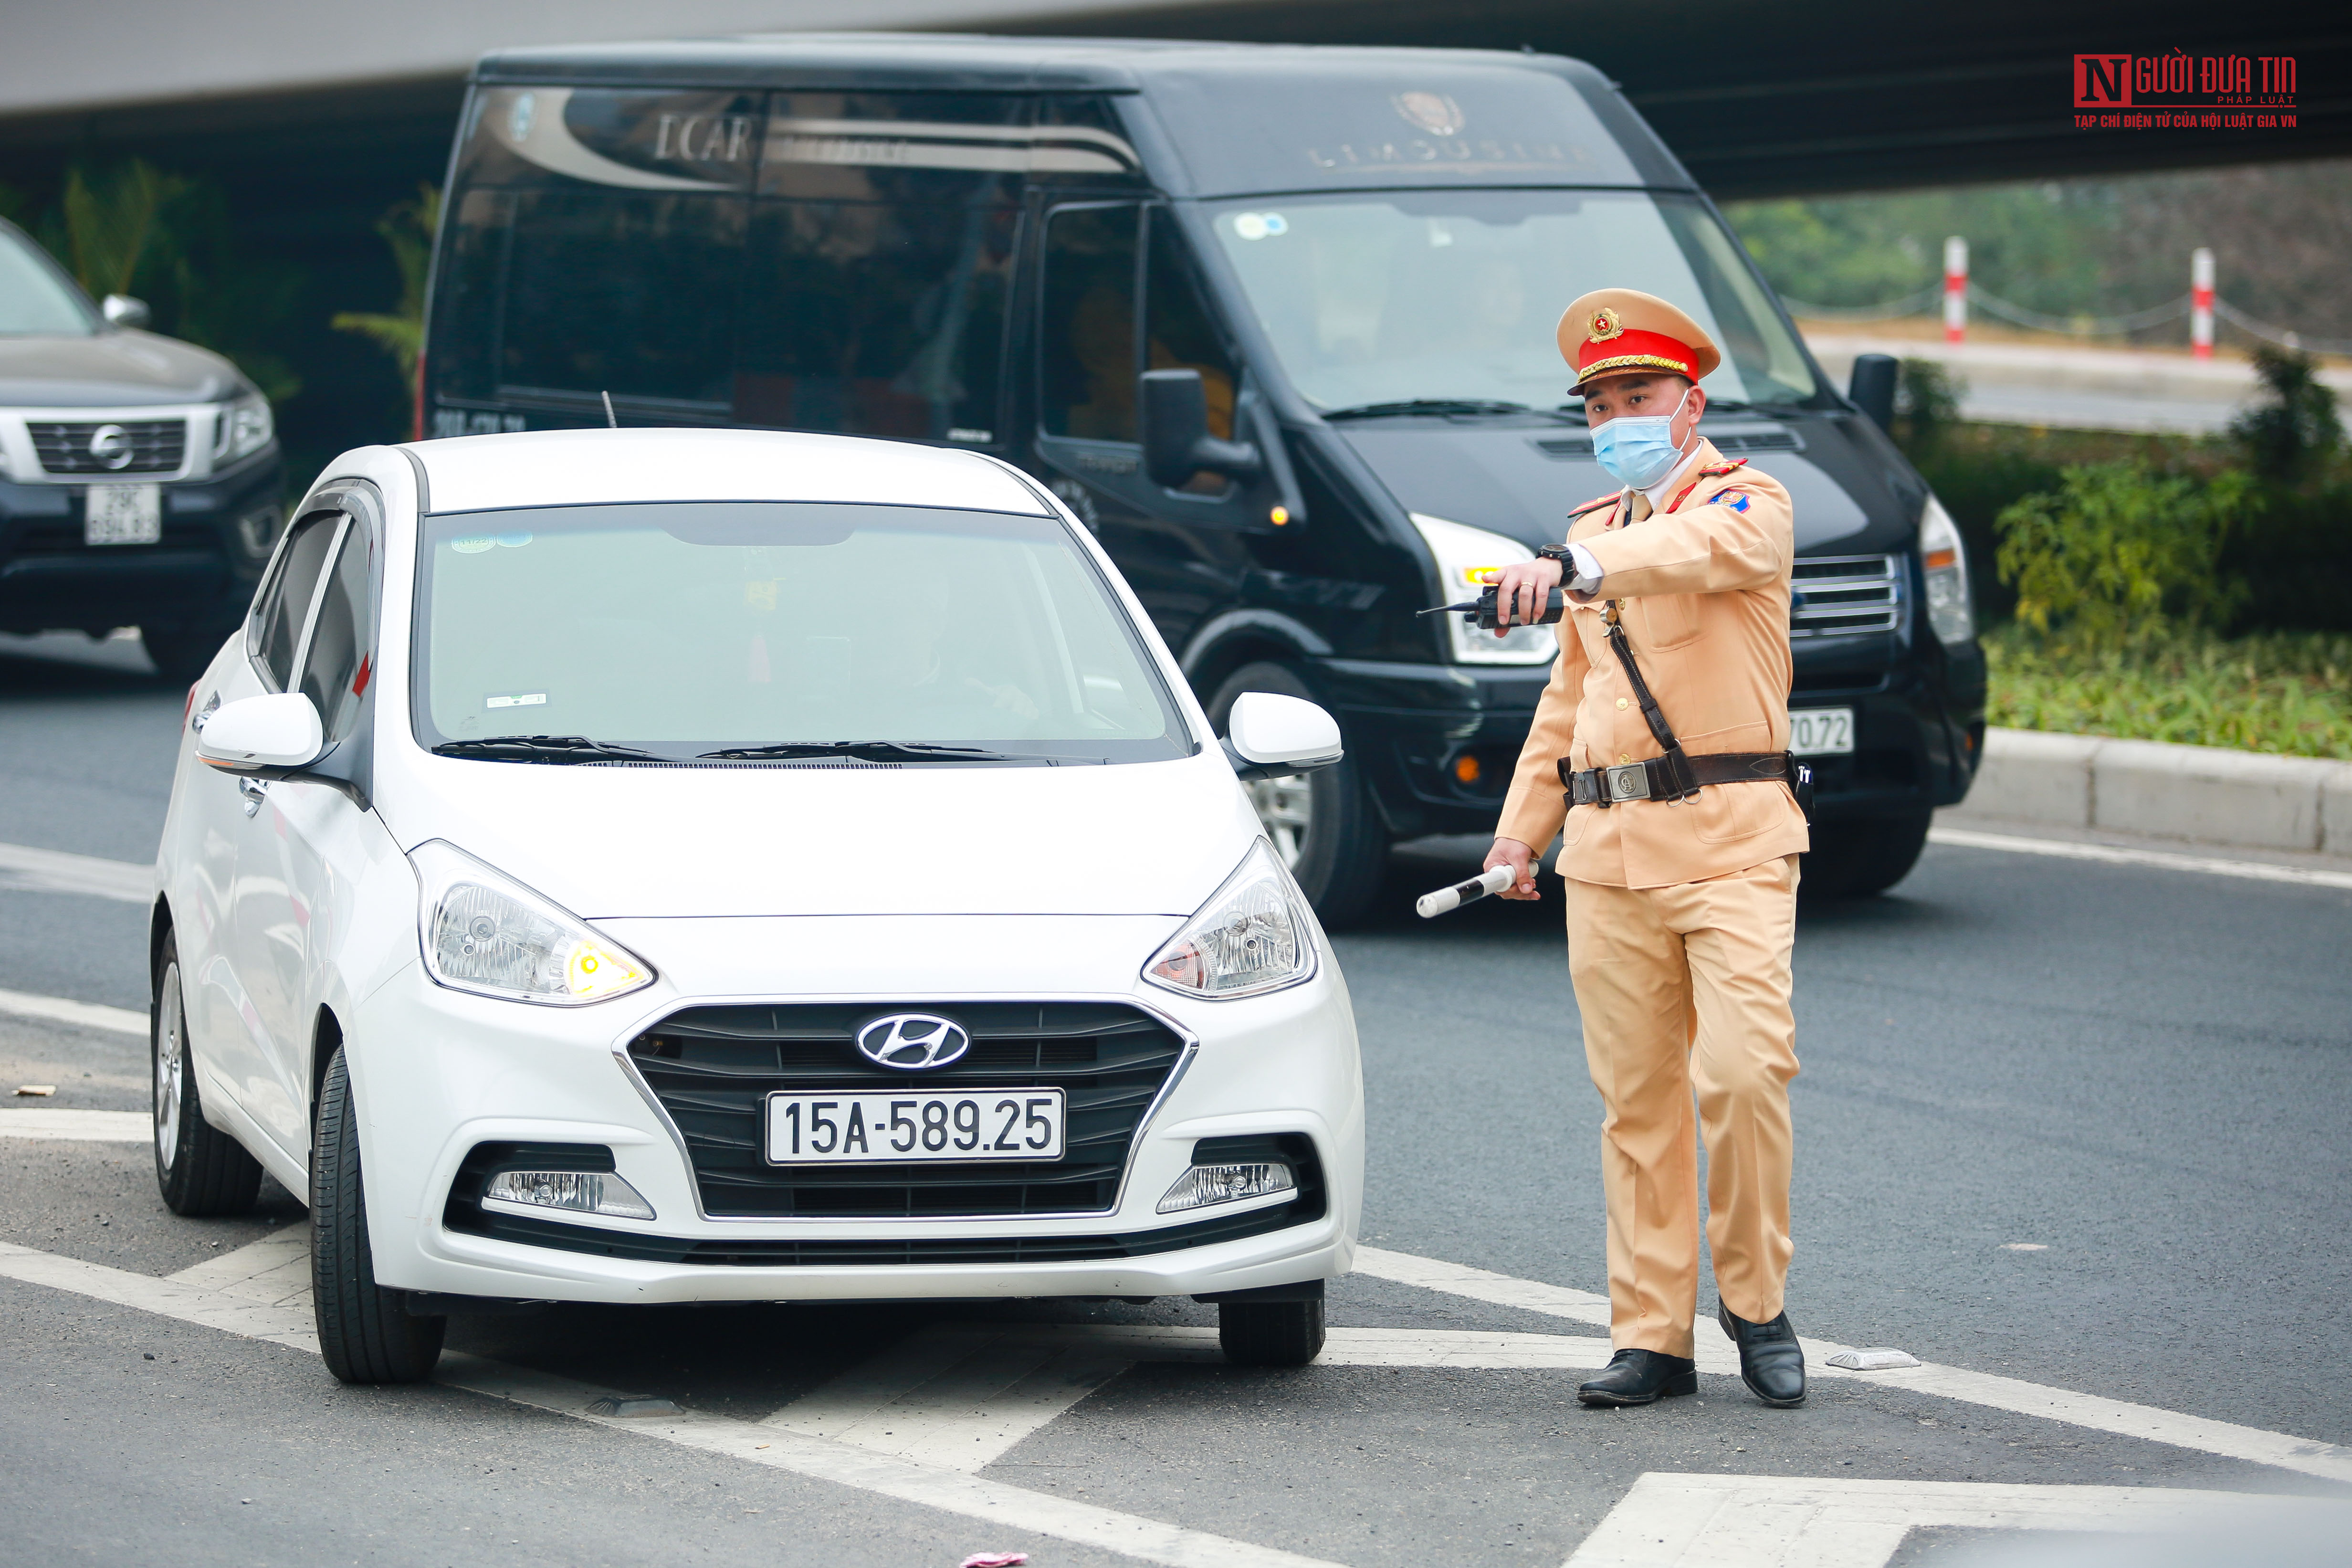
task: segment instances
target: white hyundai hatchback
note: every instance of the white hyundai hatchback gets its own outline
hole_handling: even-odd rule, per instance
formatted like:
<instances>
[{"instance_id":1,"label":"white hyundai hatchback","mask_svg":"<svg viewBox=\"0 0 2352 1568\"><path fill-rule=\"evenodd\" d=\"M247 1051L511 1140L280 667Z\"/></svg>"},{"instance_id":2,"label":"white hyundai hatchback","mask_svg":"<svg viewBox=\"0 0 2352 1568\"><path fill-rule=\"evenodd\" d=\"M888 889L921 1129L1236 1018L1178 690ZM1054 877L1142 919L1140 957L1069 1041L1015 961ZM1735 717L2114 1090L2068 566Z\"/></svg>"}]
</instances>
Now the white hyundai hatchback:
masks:
<instances>
[{"instance_id":1,"label":"white hyundai hatchback","mask_svg":"<svg viewBox=\"0 0 2352 1568\"><path fill-rule=\"evenodd\" d=\"M1363 1119L1356 1033L1339 965L1238 782L1336 761L1339 732L1327 713L1289 697L1244 697L1221 742L1138 603L1082 526L1018 469L978 454L861 439L725 431L599 430L488 436L355 451L330 466L281 541L247 624L194 687L160 864L152 951L157 1174L168 1205L186 1215L248 1205L264 1170L311 1205L318 1331L330 1368L344 1381L404 1381L430 1372L448 1313L488 1303L1191 1296L1218 1302L1227 1354L1265 1364L1305 1362L1321 1347L1323 1282L1349 1268L1360 1203Z\"/></svg>"}]
</instances>

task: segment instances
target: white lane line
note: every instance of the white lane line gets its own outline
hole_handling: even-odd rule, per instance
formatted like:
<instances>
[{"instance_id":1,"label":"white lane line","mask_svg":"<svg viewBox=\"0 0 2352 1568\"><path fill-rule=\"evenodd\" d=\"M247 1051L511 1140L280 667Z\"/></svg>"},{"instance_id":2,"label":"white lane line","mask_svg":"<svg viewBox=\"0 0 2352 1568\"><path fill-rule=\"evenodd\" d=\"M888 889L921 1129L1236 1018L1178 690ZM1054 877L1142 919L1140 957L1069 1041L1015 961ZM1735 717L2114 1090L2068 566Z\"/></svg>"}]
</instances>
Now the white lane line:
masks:
<instances>
[{"instance_id":1,"label":"white lane line","mask_svg":"<svg viewBox=\"0 0 2352 1568\"><path fill-rule=\"evenodd\" d=\"M84 1262L6 1243L0 1243L0 1277L36 1284L231 1333L317 1353L312 1315L307 1304L298 1309L239 1299L177 1281Z\"/></svg>"},{"instance_id":2,"label":"white lane line","mask_svg":"<svg viewBox=\"0 0 2352 1568\"><path fill-rule=\"evenodd\" d=\"M0 1110L0 1138L49 1141L147 1142L154 1137L155 1124L149 1112L116 1112L71 1109Z\"/></svg>"},{"instance_id":3,"label":"white lane line","mask_svg":"<svg viewBox=\"0 0 2352 1568\"><path fill-rule=\"evenodd\" d=\"M81 894L143 905L152 903L155 896L155 866L142 864L0 842L0 889Z\"/></svg>"},{"instance_id":4,"label":"white lane line","mask_svg":"<svg viewBox=\"0 0 2352 1568\"><path fill-rule=\"evenodd\" d=\"M1938 826L1929 829L1928 841L1934 844L2116 864L2130 865L2307 886L2352 889L2352 872L2232 859L2166 851L2081 843Z\"/></svg>"},{"instance_id":5,"label":"white lane line","mask_svg":"<svg viewBox=\"0 0 2352 1568\"><path fill-rule=\"evenodd\" d=\"M2326 1529L2340 1541L2352 1527L2352 1508L2341 1500L2178 1489L1995 1484L1651 1473L1643 1475L1568 1560L1568 1568L1717 1568L1726 1564L1803 1564L1807 1568L1883 1568L1914 1528L2139 1532L2222 1527L2242 1546L2250 1530ZM2258 1561L2264 1554L2257 1548L2239 1561Z\"/></svg>"},{"instance_id":6,"label":"white lane line","mask_svg":"<svg viewBox=\"0 0 2352 1568\"><path fill-rule=\"evenodd\" d=\"M149 1017L142 1012L0 989L0 1013L21 1017L64 1023L143 1037L149 1033Z\"/></svg>"},{"instance_id":7,"label":"white lane line","mask_svg":"<svg viewBox=\"0 0 2352 1568\"><path fill-rule=\"evenodd\" d=\"M205 1260L169 1277L173 1282L219 1294L310 1312L312 1305L310 1269L310 1235L308 1224L296 1224L240 1248Z\"/></svg>"},{"instance_id":8,"label":"white lane line","mask_svg":"<svg viewBox=\"0 0 2352 1568\"><path fill-rule=\"evenodd\" d=\"M2274 1432L1937 1363L1876 1372L1848 1371L1825 1364L1829 1356L1854 1348L1806 1335L1802 1340L1811 1377L1860 1380L2192 1450L2352 1483L2352 1448ZM1446 1293L1584 1321L1606 1321L1607 1311L1590 1293L1503 1276L1470 1267L1360 1247L1356 1255L1358 1271ZM1737 1371L1736 1352L1704 1321L1696 1332L1697 1361L1701 1371Z\"/></svg>"}]
</instances>

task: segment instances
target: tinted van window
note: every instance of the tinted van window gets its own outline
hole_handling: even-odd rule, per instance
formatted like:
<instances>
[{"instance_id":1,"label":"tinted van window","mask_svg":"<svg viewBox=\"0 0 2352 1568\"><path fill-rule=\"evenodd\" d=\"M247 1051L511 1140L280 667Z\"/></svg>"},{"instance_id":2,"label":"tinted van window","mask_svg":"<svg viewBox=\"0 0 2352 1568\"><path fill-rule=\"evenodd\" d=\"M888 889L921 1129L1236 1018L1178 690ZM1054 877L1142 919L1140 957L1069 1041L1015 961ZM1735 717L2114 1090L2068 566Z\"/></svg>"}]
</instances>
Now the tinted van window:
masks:
<instances>
[{"instance_id":1,"label":"tinted van window","mask_svg":"<svg viewBox=\"0 0 2352 1568\"><path fill-rule=\"evenodd\" d=\"M1135 310L1140 207L1129 205L1059 209L1047 221L1040 335L1042 423L1045 434L1086 439L1129 442L1138 440L1135 413Z\"/></svg>"}]
</instances>

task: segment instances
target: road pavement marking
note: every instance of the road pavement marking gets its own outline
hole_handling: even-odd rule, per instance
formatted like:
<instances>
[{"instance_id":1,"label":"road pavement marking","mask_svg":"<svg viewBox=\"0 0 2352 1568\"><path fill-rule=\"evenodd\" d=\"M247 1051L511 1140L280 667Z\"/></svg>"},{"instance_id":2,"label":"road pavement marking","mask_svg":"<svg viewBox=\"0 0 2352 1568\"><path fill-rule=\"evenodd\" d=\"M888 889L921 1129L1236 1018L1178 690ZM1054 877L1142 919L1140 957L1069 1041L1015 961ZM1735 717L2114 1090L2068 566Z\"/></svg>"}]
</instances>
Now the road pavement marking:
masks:
<instances>
[{"instance_id":1,"label":"road pavement marking","mask_svg":"<svg viewBox=\"0 0 2352 1568\"><path fill-rule=\"evenodd\" d=\"M0 989L0 1014L68 1024L144 1037L149 1033L149 1017L142 1012Z\"/></svg>"},{"instance_id":2,"label":"road pavement marking","mask_svg":"<svg viewBox=\"0 0 2352 1568\"><path fill-rule=\"evenodd\" d=\"M0 1243L0 1277L55 1289L252 1339L262 1340L316 1354L317 1347L311 1311L307 1304L299 1309L236 1298L194 1285L89 1263L6 1243Z\"/></svg>"},{"instance_id":3,"label":"road pavement marking","mask_svg":"<svg viewBox=\"0 0 2352 1568\"><path fill-rule=\"evenodd\" d=\"M311 1312L310 1235L308 1224L293 1225L247 1246L205 1260L169 1277L174 1282L241 1299L296 1309L307 1314Z\"/></svg>"},{"instance_id":4,"label":"road pavement marking","mask_svg":"<svg viewBox=\"0 0 2352 1568\"><path fill-rule=\"evenodd\" d=\"M2352 1507L2340 1500L2178 1489L2002 1484L1644 1473L1568 1560L1568 1568L1719 1568L1725 1564L1804 1564L1808 1568L1884 1568L1913 1528L2145 1532L2226 1524L2242 1545L2250 1524L2326 1527L2340 1540L2352 1526ZM2260 1561L2259 1550L2240 1560Z\"/></svg>"},{"instance_id":5,"label":"road pavement marking","mask_svg":"<svg viewBox=\"0 0 2352 1568\"><path fill-rule=\"evenodd\" d=\"M2316 887L2352 889L2352 872L2162 851L1982 832L1970 829L1939 826L1929 829L1928 842L1940 845L2145 867Z\"/></svg>"},{"instance_id":6,"label":"road pavement marking","mask_svg":"<svg viewBox=\"0 0 2352 1568\"><path fill-rule=\"evenodd\" d=\"M142 864L0 842L0 889L79 894L144 905L154 902L156 869L152 864Z\"/></svg>"},{"instance_id":7,"label":"road pavement marking","mask_svg":"<svg viewBox=\"0 0 2352 1568\"><path fill-rule=\"evenodd\" d=\"M73 1109L0 1110L0 1137L29 1140L121 1142L148 1142L155 1136L155 1122L148 1112L120 1112Z\"/></svg>"}]
</instances>

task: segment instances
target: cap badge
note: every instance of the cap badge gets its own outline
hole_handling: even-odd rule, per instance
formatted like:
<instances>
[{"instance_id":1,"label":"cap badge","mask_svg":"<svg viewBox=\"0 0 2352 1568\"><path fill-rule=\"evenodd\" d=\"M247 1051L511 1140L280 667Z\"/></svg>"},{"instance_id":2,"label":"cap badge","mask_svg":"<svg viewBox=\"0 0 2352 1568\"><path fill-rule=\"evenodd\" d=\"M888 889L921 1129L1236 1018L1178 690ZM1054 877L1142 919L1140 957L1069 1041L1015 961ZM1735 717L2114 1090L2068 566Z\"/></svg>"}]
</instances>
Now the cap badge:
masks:
<instances>
[{"instance_id":1,"label":"cap badge","mask_svg":"<svg viewBox=\"0 0 2352 1568\"><path fill-rule=\"evenodd\" d=\"M1594 312L1589 323L1589 341L1596 342L1608 341L1621 336L1624 330L1618 313L1612 308L1603 307Z\"/></svg>"}]
</instances>

